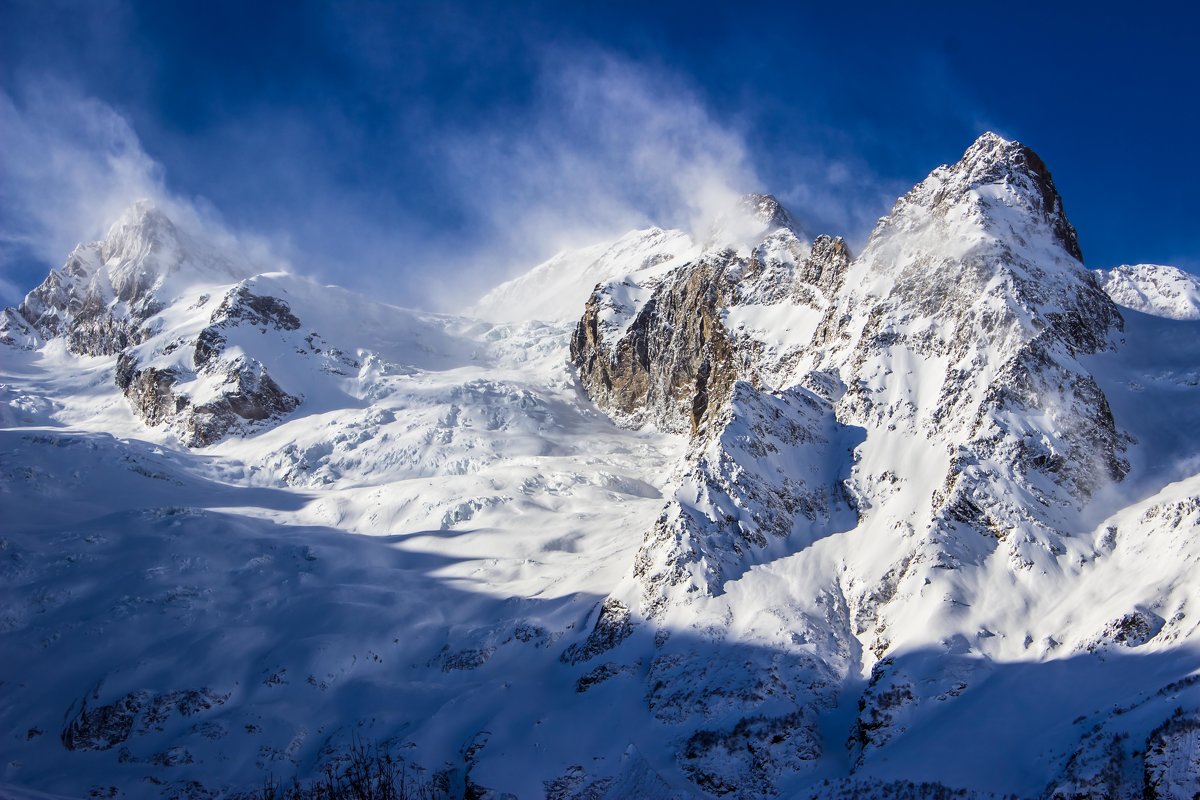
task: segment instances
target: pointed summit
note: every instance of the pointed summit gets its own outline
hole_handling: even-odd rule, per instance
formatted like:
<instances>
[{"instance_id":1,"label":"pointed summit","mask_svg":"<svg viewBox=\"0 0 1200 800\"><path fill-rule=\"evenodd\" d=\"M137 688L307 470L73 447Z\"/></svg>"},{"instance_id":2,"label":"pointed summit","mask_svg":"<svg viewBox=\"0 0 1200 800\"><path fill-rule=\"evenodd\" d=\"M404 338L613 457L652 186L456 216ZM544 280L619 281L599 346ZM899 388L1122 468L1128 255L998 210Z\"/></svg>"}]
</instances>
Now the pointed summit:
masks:
<instances>
[{"instance_id":1,"label":"pointed summit","mask_svg":"<svg viewBox=\"0 0 1200 800\"><path fill-rule=\"evenodd\" d=\"M123 229L136 228L147 229L159 226L173 227L173 223L155 201L149 198L141 198L125 209L110 227L107 237L111 237Z\"/></svg>"},{"instance_id":2,"label":"pointed summit","mask_svg":"<svg viewBox=\"0 0 1200 800\"><path fill-rule=\"evenodd\" d=\"M753 218L765 225L768 231L779 229L789 229L802 239L806 236L799 222L778 200L775 196L769 194L749 193L739 199L739 208Z\"/></svg>"},{"instance_id":3,"label":"pointed summit","mask_svg":"<svg viewBox=\"0 0 1200 800\"><path fill-rule=\"evenodd\" d=\"M71 352L90 355L111 355L143 339L142 325L190 286L200 284L222 284L235 282L254 274L250 267L238 264L206 242L180 228L151 200L139 200L126 210L109 229L105 239L77 246L61 269L53 270L0 325L0 339L28 343L65 335Z\"/></svg>"},{"instance_id":4,"label":"pointed summit","mask_svg":"<svg viewBox=\"0 0 1200 800\"><path fill-rule=\"evenodd\" d=\"M807 243L810 238L796 218L771 194L749 193L740 197L734 205L714 220L705 239L705 247L732 247L736 248L756 246L767 236L781 232L788 232L798 240Z\"/></svg>"},{"instance_id":5,"label":"pointed summit","mask_svg":"<svg viewBox=\"0 0 1200 800\"><path fill-rule=\"evenodd\" d=\"M956 163L939 167L897 202L891 213L880 221L847 280L872 298L882 298L897 324L923 325L934 319L938 346L959 349L970 342L1011 355L1035 337L1056 338L1073 351L1089 353L1107 348L1108 333L1122 325L1119 312L1083 264L1076 233L1064 213L1063 204L1046 164L1027 146L988 132L979 137ZM847 307L875 301L846 299Z\"/></svg>"},{"instance_id":6,"label":"pointed summit","mask_svg":"<svg viewBox=\"0 0 1200 800\"><path fill-rule=\"evenodd\" d=\"M1043 160L1027 146L989 132L980 136L956 163L939 167L896 202L891 212L879 221L870 238L867 249L876 251L883 265L899 263L922 252L927 260L958 259L990 249L1009 250L1020 247L1036 263L1077 272L1082 270L1082 255L1075 229L1066 217L1062 199Z\"/></svg>"},{"instance_id":7,"label":"pointed summit","mask_svg":"<svg viewBox=\"0 0 1200 800\"><path fill-rule=\"evenodd\" d=\"M175 225L155 203L148 199L141 199L128 208L113 224L100 244L100 260L106 264L115 260L134 267L150 266L156 271L167 272L182 259L181 237Z\"/></svg>"},{"instance_id":8,"label":"pointed summit","mask_svg":"<svg viewBox=\"0 0 1200 800\"><path fill-rule=\"evenodd\" d=\"M1061 196L1044 161L1031 149L1019 142L1006 139L991 131L981 135L967 150L960 161L949 169L950 174L956 177L971 189L992 185L1008 185L1018 188L1030 202L1031 210L1039 212L1054 231L1061 244L1073 257L1082 262L1083 258L1075 230L1066 217Z\"/></svg>"}]
</instances>

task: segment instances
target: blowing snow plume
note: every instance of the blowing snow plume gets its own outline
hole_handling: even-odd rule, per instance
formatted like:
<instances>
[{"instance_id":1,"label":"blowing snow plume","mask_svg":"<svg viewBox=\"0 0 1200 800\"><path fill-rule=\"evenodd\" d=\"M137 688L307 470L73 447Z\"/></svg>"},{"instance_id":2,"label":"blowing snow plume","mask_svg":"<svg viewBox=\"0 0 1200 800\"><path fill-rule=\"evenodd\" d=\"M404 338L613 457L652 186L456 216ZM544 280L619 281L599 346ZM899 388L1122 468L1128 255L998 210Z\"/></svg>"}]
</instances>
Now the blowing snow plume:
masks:
<instances>
[{"instance_id":1,"label":"blowing snow plume","mask_svg":"<svg viewBox=\"0 0 1200 800\"><path fill-rule=\"evenodd\" d=\"M523 110L491 120L472 120L470 128L450 136L445 145L449 179L484 230L488 245L477 254L472 272L476 293L497 282L497 251L503 254L499 267L508 274L561 250L613 238L633 228L654 225L700 231L744 193L761 186L741 132L715 118L702 99L685 81L664 71L638 65L597 52L573 53L557 50L543 57L532 103Z\"/></svg>"},{"instance_id":2,"label":"blowing snow plume","mask_svg":"<svg viewBox=\"0 0 1200 800\"><path fill-rule=\"evenodd\" d=\"M100 239L111 224L138 200L148 200L168 214L174 223L222 249L234 250L264 270L285 268L264 238L232 231L206 201L182 198L167 187L163 166L147 153L128 119L104 102L83 96L57 82L27 86L14 96L0 90L0 115L4 120L4 147L0 149L0 294L2 300L13 303L41 279L50 265L57 265L76 243Z\"/></svg>"}]
</instances>

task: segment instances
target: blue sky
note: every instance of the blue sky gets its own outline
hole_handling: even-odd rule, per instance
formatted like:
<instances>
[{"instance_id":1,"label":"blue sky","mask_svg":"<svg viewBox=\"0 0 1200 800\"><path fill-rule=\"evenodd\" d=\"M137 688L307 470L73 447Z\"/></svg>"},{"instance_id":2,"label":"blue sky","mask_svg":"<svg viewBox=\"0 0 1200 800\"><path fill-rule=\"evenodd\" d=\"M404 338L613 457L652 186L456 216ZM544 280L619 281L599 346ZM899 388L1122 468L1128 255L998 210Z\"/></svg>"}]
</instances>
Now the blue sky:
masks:
<instances>
[{"instance_id":1,"label":"blue sky","mask_svg":"<svg viewBox=\"0 0 1200 800\"><path fill-rule=\"evenodd\" d=\"M448 306L567 246L598 240L641 224L692 225L736 192L759 190L777 194L812 230L842 234L857 246L897 197L939 164L955 160L980 131L991 129L1037 149L1053 172L1091 267L1147 260L1200 270L1199 54L1194 39L1200 16L1185 3L1105 9L1102 4L885 4L677 3L412 3L70 2L1 0L0 5L0 299L11 302L62 261L74 242L99 235L120 209L139 196L152 196L266 261L279 260L321 279L370 290L407 306Z\"/></svg>"}]
</instances>

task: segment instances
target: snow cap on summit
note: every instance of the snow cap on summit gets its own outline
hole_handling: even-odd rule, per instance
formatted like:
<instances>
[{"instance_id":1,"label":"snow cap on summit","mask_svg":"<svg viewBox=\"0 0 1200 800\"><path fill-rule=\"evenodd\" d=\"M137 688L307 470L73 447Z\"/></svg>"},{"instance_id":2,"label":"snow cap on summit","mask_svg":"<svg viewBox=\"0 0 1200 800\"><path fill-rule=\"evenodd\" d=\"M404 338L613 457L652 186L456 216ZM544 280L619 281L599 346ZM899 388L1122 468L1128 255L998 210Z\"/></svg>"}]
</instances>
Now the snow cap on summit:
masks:
<instances>
[{"instance_id":1,"label":"snow cap on summit","mask_svg":"<svg viewBox=\"0 0 1200 800\"><path fill-rule=\"evenodd\" d=\"M123 212L109 229L101 245L101 254L104 261L117 258L123 261L140 261L153 252L164 251L176 251L180 249L179 235L176 226L152 200L140 199Z\"/></svg>"},{"instance_id":2,"label":"snow cap on summit","mask_svg":"<svg viewBox=\"0 0 1200 800\"><path fill-rule=\"evenodd\" d=\"M142 198L137 200L124 210L110 227L108 235L112 235L114 231L123 228L163 222L171 224L167 216L153 199L147 198Z\"/></svg>"},{"instance_id":3,"label":"snow cap on summit","mask_svg":"<svg viewBox=\"0 0 1200 800\"><path fill-rule=\"evenodd\" d=\"M749 193L740 197L735 205L716 218L711 225L705 240L706 248L719 247L742 247L759 243L766 235L781 231L788 231L801 241L807 242L810 238L796 218L771 194Z\"/></svg>"},{"instance_id":4,"label":"snow cap on summit","mask_svg":"<svg viewBox=\"0 0 1200 800\"><path fill-rule=\"evenodd\" d=\"M949 170L952 175L960 176L971 189L983 185L1009 183L1028 186L1033 191L1030 196L1055 232L1064 248L1079 261L1083 259L1076 232L1065 215L1062 199L1044 162L1033 150L1017 141L1010 140L990 131L980 135L964 154L961 160Z\"/></svg>"},{"instance_id":5,"label":"snow cap on summit","mask_svg":"<svg viewBox=\"0 0 1200 800\"><path fill-rule=\"evenodd\" d=\"M790 211L781 204L775 196L769 194L749 193L739 199L739 208L746 212L766 225L768 230L783 228L791 230L801 238L807 237L800 224Z\"/></svg>"}]
</instances>

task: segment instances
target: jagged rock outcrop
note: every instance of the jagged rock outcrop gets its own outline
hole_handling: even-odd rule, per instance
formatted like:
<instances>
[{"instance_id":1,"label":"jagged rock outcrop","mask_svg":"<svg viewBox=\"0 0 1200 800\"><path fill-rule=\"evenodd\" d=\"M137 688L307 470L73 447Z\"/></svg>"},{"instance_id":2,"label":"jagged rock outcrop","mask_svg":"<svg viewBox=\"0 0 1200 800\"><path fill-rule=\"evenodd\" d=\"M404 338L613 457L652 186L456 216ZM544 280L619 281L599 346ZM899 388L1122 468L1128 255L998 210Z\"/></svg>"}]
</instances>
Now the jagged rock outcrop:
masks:
<instances>
[{"instance_id":1,"label":"jagged rock outcrop","mask_svg":"<svg viewBox=\"0 0 1200 800\"><path fill-rule=\"evenodd\" d=\"M186 394L177 394L174 389L181 376L172 369L138 368L132 357L123 354L118 361L117 380L136 413L150 426L168 426L178 433L185 445L192 447L203 447L217 442L236 429L244 429L247 424L276 419L296 409L303 400L283 391L259 362L240 358L219 365L221 383L216 398L196 405ZM217 375L218 369L210 369L209 375Z\"/></svg>"},{"instance_id":2,"label":"jagged rock outcrop","mask_svg":"<svg viewBox=\"0 0 1200 800\"><path fill-rule=\"evenodd\" d=\"M630 609L617 599L609 597L603 602L593 628L587 639L582 645L572 644L559 657L564 664L577 664L589 660L618 646L633 633L635 624L631 619Z\"/></svg>"},{"instance_id":3,"label":"jagged rock outcrop","mask_svg":"<svg viewBox=\"0 0 1200 800\"><path fill-rule=\"evenodd\" d=\"M940 168L898 202L892 213L878 224L861 256L851 268L850 291L841 295L823 366L842 375L848 391L837 407L839 419L877 429L918 433L943 447L945 480L931 500L930 541L948 564L978 557L979 548L952 533L960 525L998 539L1019 528L1027 541L1010 543L1014 565L1032 565L1040 552L1054 551L1056 535L1099 487L1121 479L1128 470L1124 438L1117 430L1105 396L1078 359L1106 349L1124 323L1115 305L1080 261L1079 245L1044 163L1025 146L985 133L954 166Z\"/></svg>"},{"instance_id":4,"label":"jagged rock outcrop","mask_svg":"<svg viewBox=\"0 0 1200 800\"><path fill-rule=\"evenodd\" d=\"M223 705L229 700L230 694L221 694L207 688L180 690L156 694L148 690L133 691L106 705L89 705L89 696L83 697L76 712L73 704L70 710L75 712L60 734L61 743L69 751L94 750L107 750L125 742L133 735L140 735L155 730L161 731L164 723L173 716L192 717ZM97 699L93 692L90 699Z\"/></svg>"},{"instance_id":5,"label":"jagged rock outcrop","mask_svg":"<svg viewBox=\"0 0 1200 800\"><path fill-rule=\"evenodd\" d=\"M184 233L155 205L143 200L129 209L112 227L103 241L78 246L62 269L54 271L15 309L6 309L2 332L4 344L29 348L46 339L62 338L71 352L92 356L117 356L113 378L138 416L151 426L171 428L187 446L208 446L233 432L285 416L299 406L302 398L284 390L261 361L241 346L229 347L228 336L238 328L280 332L297 331L302 324L282 299L252 292L245 281L226 291L198 333L169 329L180 324L157 317L165 308L188 304L200 321L211 296L195 288L226 285L244 277L250 271ZM297 350L303 353L322 353L318 335L312 331ZM324 354L355 368L358 362L336 351Z\"/></svg>"},{"instance_id":6,"label":"jagged rock outcrop","mask_svg":"<svg viewBox=\"0 0 1200 800\"><path fill-rule=\"evenodd\" d=\"M712 399L719 405L737 376L730 339L719 317L718 293L728 261L714 261L678 270L658 285L609 352L605 335L605 298L592 295L572 342L572 357L593 400L634 424L652 421L669 430L699 430Z\"/></svg>"},{"instance_id":7,"label":"jagged rock outcrop","mask_svg":"<svg viewBox=\"0 0 1200 800\"><path fill-rule=\"evenodd\" d=\"M852 525L853 514L841 485L846 457L829 451L846 445L828 399L801 387L776 395L771 392L811 342L811 335L840 290L851 256L843 240L820 236L811 245L801 240L797 221L772 196L750 195L714 226L713 242L701 257L639 286L628 278L596 288L574 333L571 356L592 399L627 425L653 424L662 429L688 433L695 443L675 482L674 494L638 554L634 574L642 583L641 611L654 616L664 611L670 597L719 594L723 583L781 547L800 547L837 524ZM783 339L753 323L764 314L781 315L795 325ZM725 244L736 234L753 244Z\"/></svg>"},{"instance_id":8,"label":"jagged rock outcrop","mask_svg":"<svg viewBox=\"0 0 1200 800\"><path fill-rule=\"evenodd\" d=\"M280 418L298 408L303 398L289 394L272 378L264 364L238 348L228 349L229 337L240 329L257 330L262 336L269 332L284 333L298 330L302 325L285 301L275 297L256 294L243 282L227 292L213 311L207 325L191 341L172 338L165 346L127 349L117 358L116 381L139 416L151 425L171 427L189 447L202 447L216 442L235 430L245 430L250 425ZM191 349L190 363L178 354ZM316 348L310 335L307 346Z\"/></svg>"},{"instance_id":9,"label":"jagged rock outcrop","mask_svg":"<svg viewBox=\"0 0 1200 800\"><path fill-rule=\"evenodd\" d=\"M642 586L641 611L649 617L659 617L674 603L686 602L690 597L719 595L725 582L738 577L754 563L801 549L831 531L851 529L856 521L855 511L842 483L855 434L837 423L830 402L807 388L796 387L774 395L759 390L743 381L732 388L732 396L713 423L714 435L696 443L675 483L674 494L639 549L632 572Z\"/></svg>"},{"instance_id":10,"label":"jagged rock outcrop","mask_svg":"<svg viewBox=\"0 0 1200 800\"><path fill-rule=\"evenodd\" d=\"M1113 347L1124 323L1116 306L1081 262L1080 246L1044 162L1026 147L990 134L981 137L956 164L940 168L905 196L877 226L862 254L852 261L842 241L821 237L807 247L778 214L749 250L710 248L698 259L640 285L628 280L597 286L575 331L571 355L590 397L623 425L652 425L689 434L693 441L662 513L643 541L632 570L640 613L660 624L699 598L717 597L752 566L798 553L831 532L855 528L863 518L892 533L895 551L840 587L846 598L844 625L859 637L866 665L881 658L866 694L852 744L859 757L885 745L924 696L911 675L886 657L902 640L898 623L907 614L930 614L930 598L914 589L1005 549L1010 570L1050 569L1091 498L1128 474L1127 437L1119 431L1107 399L1082 359ZM940 694L953 699L974 679L951 669L938 675ZM955 597L956 577L945 577L945 597ZM889 450L913 454L902 464L886 457ZM922 502L907 485L930 486Z\"/></svg>"},{"instance_id":11,"label":"jagged rock outcrop","mask_svg":"<svg viewBox=\"0 0 1200 800\"><path fill-rule=\"evenodd\" d=\"M798 237L799 226L773 197L751 194L714 231L755 229L754 244L740 249L716 239L700 258L640 284L629 278L597 287L589 300L571 343L571 357L592 399L630 426L652 423L663 429L697 434L728 399L735 380L760 381L760 371L774 367L784 354L766 352L772 345L739 327L730 328L729 309L740 306L793 306L822 313L836 292L850 258L843 240L821 236L810 245Z\"/></svg>"},{"instance_id":12,"label":"jagged rock outcrop","mask_svg":"<svg viewBox=\"0 0 1200 800\"><path fill-rule=\"evenodd\" d=\"M18 348L24 350L34 350L43 342L38 332L18 310L10 307L0 312L0 345Z\"/></svg>"}]
</instances>

